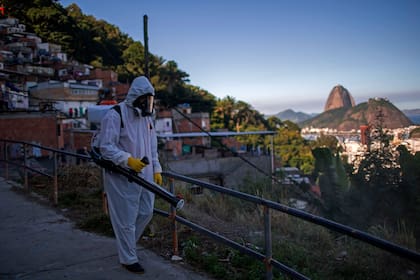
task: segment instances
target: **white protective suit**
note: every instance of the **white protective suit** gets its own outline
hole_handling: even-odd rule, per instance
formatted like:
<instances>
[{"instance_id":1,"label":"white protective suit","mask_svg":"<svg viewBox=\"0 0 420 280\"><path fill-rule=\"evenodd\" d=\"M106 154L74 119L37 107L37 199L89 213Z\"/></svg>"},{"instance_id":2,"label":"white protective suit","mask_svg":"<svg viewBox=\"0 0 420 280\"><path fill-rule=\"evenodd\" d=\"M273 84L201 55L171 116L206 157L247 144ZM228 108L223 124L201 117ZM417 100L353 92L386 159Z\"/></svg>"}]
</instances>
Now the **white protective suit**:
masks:
<instances>
[{"instance_id":1,"label":"white protective suit","mask_svg":"<svg viewBox=\"0 0 420 280\"><path fill-rule=\"evenodd\" d=\"M127 163L129 157L138 158L148 157L150 164L143 168L139 174L143 178L153 182L153 174L163 172L158 159L156 131L150 116L142 117L140 109L132 107L132 103L141 95L150 94L154 95L154 88L145 76L135 78L131 85L125 101L120 103L121 115L115 110L109 110L101 121L101 130L99 136L99 146L102 156L115 164L128 168ZM117 243L119 259L122 264L132 264L138 262L136 251L136 243L153 216L154 194L146 189L132 182L128 182L127 178L121 175L106 171L104 181L108 202L109 212ZM121 117L124 124L121 128Z\"/></svg>"}]
</instances>

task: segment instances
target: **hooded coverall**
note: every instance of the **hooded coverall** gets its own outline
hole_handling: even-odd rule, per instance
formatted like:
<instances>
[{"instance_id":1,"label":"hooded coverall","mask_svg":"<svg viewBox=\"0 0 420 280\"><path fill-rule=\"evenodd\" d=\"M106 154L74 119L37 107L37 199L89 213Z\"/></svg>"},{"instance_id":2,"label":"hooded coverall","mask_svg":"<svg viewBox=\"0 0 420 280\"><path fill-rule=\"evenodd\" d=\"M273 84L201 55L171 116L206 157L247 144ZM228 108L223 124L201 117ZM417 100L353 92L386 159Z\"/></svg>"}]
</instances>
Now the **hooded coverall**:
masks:
<instances>
[{"instance_id":1,"label":"hooded coverall","mask_svg":"<svg viewBox=\"0 0 420 280\"><path fill-rule=\"evenodd\" d=\"M137 77L132 83L125 100L119 104L121 108L121 117L116 110L109 110L101 121L101 130L99 136L99 146L102 156L117 165L128 168L127 163L129 157L140 159L147 155L150 163L137 174L146 180L153 181L153 174L163 172L158 158L156 133L151 116L142 116L141 110L132 106L133 102L140 96L148 94L154 95L154 89L146 77ZM153 216L154 194L146 189L132 182L128 182L127 178L121 175L106 171L104 179L104 185L107 196L110 218L116 238L120 263L129 265L138 262L136 251L136 243ZM124 127L120 125L122 120Z\"/></svg>"}]
</instances>

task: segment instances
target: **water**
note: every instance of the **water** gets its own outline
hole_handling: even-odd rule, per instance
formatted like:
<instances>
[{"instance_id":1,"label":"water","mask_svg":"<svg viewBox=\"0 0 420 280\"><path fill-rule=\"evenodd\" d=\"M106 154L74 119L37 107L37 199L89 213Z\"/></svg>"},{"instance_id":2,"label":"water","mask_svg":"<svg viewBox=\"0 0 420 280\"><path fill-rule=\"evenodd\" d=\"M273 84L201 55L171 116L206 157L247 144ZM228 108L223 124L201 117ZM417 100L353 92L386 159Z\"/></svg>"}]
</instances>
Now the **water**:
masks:
<instances>
[{"instance_id":1,"label":"water","mask_svg":"<svg viewBox=\"0 0 420 280\"><path fill-rule=\"evenodd\" d=\"M420 115L411 115L407 117L415 124L418 125L420 125Z\"/></svg>"}]
</instances>

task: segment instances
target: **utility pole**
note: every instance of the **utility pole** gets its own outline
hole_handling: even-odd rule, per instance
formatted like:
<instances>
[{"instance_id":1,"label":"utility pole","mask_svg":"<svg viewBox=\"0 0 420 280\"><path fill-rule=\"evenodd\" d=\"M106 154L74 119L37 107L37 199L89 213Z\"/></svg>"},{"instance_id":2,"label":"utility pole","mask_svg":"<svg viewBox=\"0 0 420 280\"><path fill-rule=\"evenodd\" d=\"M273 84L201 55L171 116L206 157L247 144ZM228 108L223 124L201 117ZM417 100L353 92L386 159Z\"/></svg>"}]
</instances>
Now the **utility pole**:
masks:
<instances>
[{"instance_id":1,"label":"utility pole","mask_svg":"<svg viewBox=\"0 0 420 280\"><path fill-rule=\"evenodd\" d=\"M148 54L149 54L148 47L148 16L146 15L143 16L144 34L144 61L145 65L144 69L144 73L147 78L150 79L149 70L148 63L149 65L148 59L149 61Z\"/></svg>"}]
</instances>

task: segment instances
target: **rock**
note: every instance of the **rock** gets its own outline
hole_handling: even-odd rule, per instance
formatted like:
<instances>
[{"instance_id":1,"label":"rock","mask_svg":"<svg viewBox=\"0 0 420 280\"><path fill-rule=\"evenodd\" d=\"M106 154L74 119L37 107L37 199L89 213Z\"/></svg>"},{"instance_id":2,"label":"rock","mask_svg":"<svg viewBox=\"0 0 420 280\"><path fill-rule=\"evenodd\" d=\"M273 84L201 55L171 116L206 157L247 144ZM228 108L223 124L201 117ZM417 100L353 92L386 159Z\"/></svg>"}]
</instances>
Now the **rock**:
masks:
<instances>
[{"instance_id":1,"label":"rock","mask_svg":"<svg viewBox=\"0 0 420 280\"><path fill-rule=\"evenodd\" d=\"M350 108L355 106L355 102L348 90L341 85L336 85L331 91L327 100L324 108L324 112L330 110L340 108Z\"/></svg>"},{"instance_id":2,"label":"rock","mask_svg":"<svg viewBox=\"0 0 420 280\"><path fill-rule=\"evenodd\" d=\"M347 255L347 251L342 251L336 256L336 260L338 261L342 261L346 259Z\"/></svg>"}]
</instances>

